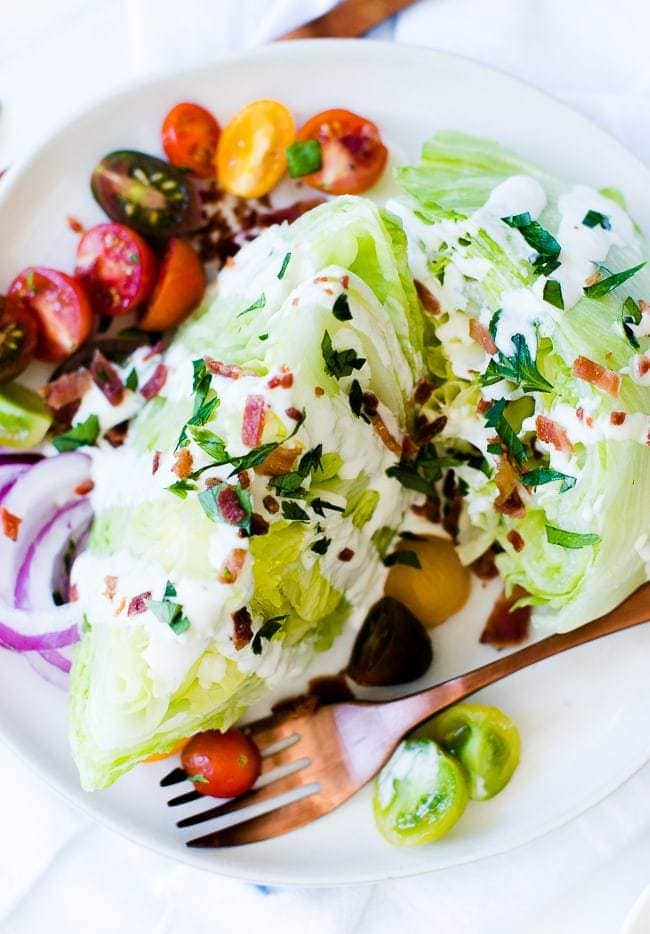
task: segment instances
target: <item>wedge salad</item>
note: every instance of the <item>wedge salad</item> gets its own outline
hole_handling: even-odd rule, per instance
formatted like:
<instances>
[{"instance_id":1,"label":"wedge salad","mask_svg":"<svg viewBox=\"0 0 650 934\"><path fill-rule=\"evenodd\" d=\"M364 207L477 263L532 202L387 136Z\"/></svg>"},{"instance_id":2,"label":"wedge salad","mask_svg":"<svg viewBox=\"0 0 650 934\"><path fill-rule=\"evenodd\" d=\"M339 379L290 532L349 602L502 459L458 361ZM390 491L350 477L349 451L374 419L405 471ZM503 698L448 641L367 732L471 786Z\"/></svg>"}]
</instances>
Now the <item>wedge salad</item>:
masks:
<instances>
[{"instance_id":1,"label":"wedge salad","mask_svg":"<svg viewBox=\"0 0 650 934\"><path fill-rule=\"evenodd\" d=\"M32 265L7 284L0 311L0 643L69 687L70 743L84 790L102 789L139 763L181 750L189 779L202 794L241 793L258 778L259 754L233 725L257 702L298 674L364 615L348 670L348 685L401 685L424 675L433 660L429 631L460 610L470 594L470 574L502 577L504 589L480 640L501 648L530 636L572 629L607 612L648 579L650 566L650 278L643 239L618 192L557 178L495 143L444 130L429 138L417 163L397 168L390 198L373 188L387 169L388 151L374 122L340 109L318 114L298 129L288 108L263 99L246 106L224 128L199 104L180 103L164 118L161 156L123 149L102 157L91 178L93 196L109 218L92 227L69 219L79 239L73 274ZM389 841L410 844L436 839L457 821L470 798L481 800L502 791L520 759L517 728L500 711L467 703L444 713L403 744L377 780L374 806L379 828ZM34 357L57 365L38 393L17 379ZM229 761L230 782L213 765ZM268 198L281 182L281 207Z\"/></svg>"}]
</instances>

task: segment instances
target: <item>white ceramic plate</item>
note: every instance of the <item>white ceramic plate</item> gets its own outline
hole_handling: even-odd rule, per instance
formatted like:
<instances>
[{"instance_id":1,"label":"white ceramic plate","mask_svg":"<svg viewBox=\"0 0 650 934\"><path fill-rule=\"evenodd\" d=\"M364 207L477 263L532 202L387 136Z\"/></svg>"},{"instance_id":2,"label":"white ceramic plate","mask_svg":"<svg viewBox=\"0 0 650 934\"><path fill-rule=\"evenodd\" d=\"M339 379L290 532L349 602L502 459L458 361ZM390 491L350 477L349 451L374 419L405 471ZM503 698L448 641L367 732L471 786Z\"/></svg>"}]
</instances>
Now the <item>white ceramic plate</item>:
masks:
<instances>
[{"instance_id":1,"label":"white ceramic plate","mask_svg":"<svg viewBox=\"0 0 650 934\"><path fill-rule=\"evenodd\" d=\"M66 743L65 696L39 679L19 656L0 652L1 705L0 733L9 744L66 797L114 829L161 852L217 873L272 883L335 884L378 880L444 868L508 850L565 823L615 789L650 757L650 735L648 731L650 627L643 627L584 647L523 672L483 692L477 699L503 707L517 722L523 738L522 763L506 791L491 802L471 804L457 828L437 844L414 850L392 848L375 831L368 791L312 826L265 843L229 850L187 850L183 841L197 833L177 831L157 782L170 764L140 767L104 793L82 794ZM186 98L201 101L225 120L243 104L258 97L275 97L290 106L299 121L324 108L344 106L373 118L396 149L415 159L422 142L437 128L455 128L496 138L568 177L598 186L615 185L623 190L638 222L650 230L650 177L642 165L611 137L558 102L507 76L462 59L421 49L371 42L332 42L280 44L183 74L163 77L114 95L68 124L7 180L0 205L0 292L20 268L34 262L71 269L76 241L65 225L69 213L90 224L102 216L89 195L88 180L95 162L108 150L125 147L158 152L160 122L171 105ZM493 595L477 587L466 610L435 633L436 660L433 673L437 681L491 659L494 651L478 644L478 634ZM333 672L350 649L344 637L333 655L319 659L319 670Z\"/></svg>"}]
</instances>

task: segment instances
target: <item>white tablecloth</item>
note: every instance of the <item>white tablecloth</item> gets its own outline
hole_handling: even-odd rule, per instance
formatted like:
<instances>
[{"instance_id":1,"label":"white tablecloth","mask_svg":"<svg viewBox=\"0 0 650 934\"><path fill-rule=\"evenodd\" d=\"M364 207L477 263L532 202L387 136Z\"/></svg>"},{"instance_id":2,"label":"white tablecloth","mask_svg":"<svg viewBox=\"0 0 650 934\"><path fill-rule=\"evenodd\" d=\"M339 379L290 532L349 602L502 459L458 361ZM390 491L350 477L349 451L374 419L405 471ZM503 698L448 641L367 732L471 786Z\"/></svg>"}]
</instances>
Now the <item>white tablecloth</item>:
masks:
<instances>
[{"instance_id":1,"label":"white tablecloth","mask_svg":"<svg viewBox=\"0 0 650 934\"><path fill-rule=\"evenodd\" d=\"M646 766L615 794L564 828L510 854L426 877L344 890L267 889L213 877L152 854L99 827L61 801L4 748L0 747L0 931L15 934L86 932L134 933L279 931L285 934L392 934L397 931L467 934L611 934L620 930L627 912L650 879L650 766ZM70 113L133 76L214 59L225 50L256 45L330 7L326 0L99 0L0 0L0 166L15 161ZM650 161L650 11L647 0L465 0L421 0L396 21L382 26L376 34L468 55L534 82L591 116L644 158Z\"/></svg>"}]
</instances>

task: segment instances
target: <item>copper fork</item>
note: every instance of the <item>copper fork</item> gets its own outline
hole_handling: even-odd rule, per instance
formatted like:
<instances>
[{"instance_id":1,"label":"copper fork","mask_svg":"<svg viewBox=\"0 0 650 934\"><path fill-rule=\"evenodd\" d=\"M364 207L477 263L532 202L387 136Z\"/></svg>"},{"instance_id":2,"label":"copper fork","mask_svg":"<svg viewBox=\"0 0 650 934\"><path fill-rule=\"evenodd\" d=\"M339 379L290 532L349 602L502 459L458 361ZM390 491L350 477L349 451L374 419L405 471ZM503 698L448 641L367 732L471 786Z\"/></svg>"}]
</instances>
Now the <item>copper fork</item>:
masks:
<instances>
[{"instance_id":1,"label":"copper fork","mask_svg":"<svg viewBox=\"0 0 650 934\"><path fill-rule=\"evenodd\" d=\"M650 618L650 584L645 584L610 613L574 631L549 637L427 690L389 702L344 702L321 707L311 713L296 715L275 715L245 727L260 749L263 757L262 773L254 788L238 798L227 800L178 821L177 827L185 828L209 821L219 822L211 832L187 842L190 847L225 847L262 841L304 826L338 807L371 780L385 763L405 734L433 715L484 687L528 666L574 647L644 622ZM187 778L182 769L176 769L160 782L164 787ZM169 800L170 805L187 803L203 797L194 791Z\"/></svg>"}]
</instances>

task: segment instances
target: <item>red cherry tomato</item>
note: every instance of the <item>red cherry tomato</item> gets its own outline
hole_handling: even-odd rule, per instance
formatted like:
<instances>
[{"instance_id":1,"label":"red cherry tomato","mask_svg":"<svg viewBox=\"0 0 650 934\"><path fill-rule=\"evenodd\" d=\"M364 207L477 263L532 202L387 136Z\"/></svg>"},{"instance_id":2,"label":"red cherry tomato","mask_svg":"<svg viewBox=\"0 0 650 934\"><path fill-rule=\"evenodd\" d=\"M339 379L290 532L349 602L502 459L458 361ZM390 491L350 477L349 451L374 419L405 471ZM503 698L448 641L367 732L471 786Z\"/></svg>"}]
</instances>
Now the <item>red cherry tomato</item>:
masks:
<instances>
[{"instance_id":1,"label":"red cherry tomato","mask_svg":"<svg viewBox=\"0 0 650 934\"><path fill-rule=\"evenodd\" d=\"M203 266L195 250L184 239L172 238L168 244L160 268L159 276L147 308L139 324L140 328L147 331L158 331L177 326L197 307L203 296L205 289L205 274Z\"/></svg>"},{"instance_id":2,"label":"red cherry tomato","mask_svg":"<svg viewBox=\"0 0 650 934\"><path fill-rule=\"evenodd\" d=\"M320 141L322 163L321 168L315 172L304 176L300 179L313 187L331 194L358 194L366 191L376 183L384 170L388 154L376 125L363 117L343 109L333 109L318 114L307 121L297 134L297 139L302 141L313 139Z\"/></svg>"},{"instance_id":3,"label":"red cherry tomato","mask_svg":"<svg viewBox=\"0 0 650 934\"><path fill-rule=\"evenodd\" d=\"M96 313L101 315L120 316L136 309L149 297L154 283L156 263L152 250L139 234L127 227L117 223L104 223L87 230L80 239L77 249L76 275L84 284Z\"/></svg>"},{"instance_id":4,"label":"red cherry tomato","mask_svg":"<svg viewBox=\"0 0 650 934\"><path fill-rule=\"evenodd\" d=\"M214 159L220 135L220 126L211 113L204 108L194 103L183 102L174 106L166 116L162 126L162 136L163 148L168 159L175 166L187 168L200 178L210 178L214 176Z\"/></svg>"},{"instance_id":5,"label":"red cherry tomato","mask_svg":"<svg viewBox=\"0 0 650 934\"><path fill-rule=\"evenodd\" d=\"M250 789L259 776L261 769L261 758L257 746L241 730L231 729L224 733L212 730L197 734L184 747L181 757L181 763L190 781L194 783L196 791L202 794L217 797L235 797Z\"/></svg>"},{"instance_id":6,"label":"red cherry tomato","mask_svg":"<svg viewBox=\"0 0 650 934\"><path fill-rule=\"evenodd\" d=\"M0 384L8 382L24 371L33 358L36 350L38 331L36 318L26 305L22 299L14 296L6 298L0 295Z\"/></svg>"},{"instance_id":7,"label":"red cherry tomato","mask_svg":"<svg viewBox=\"0 0 650 934\"><path fill-rule=\"evenodd\" d=\"M38 359L50 362L62 361L78 349L89 336L92 330L93 316L91 305L83 285L67 274L44 267L28 267L15 278L9 289L9 296L19 296L37 319L39 332L36 354Z\"/></svg>"}]
</instances>

